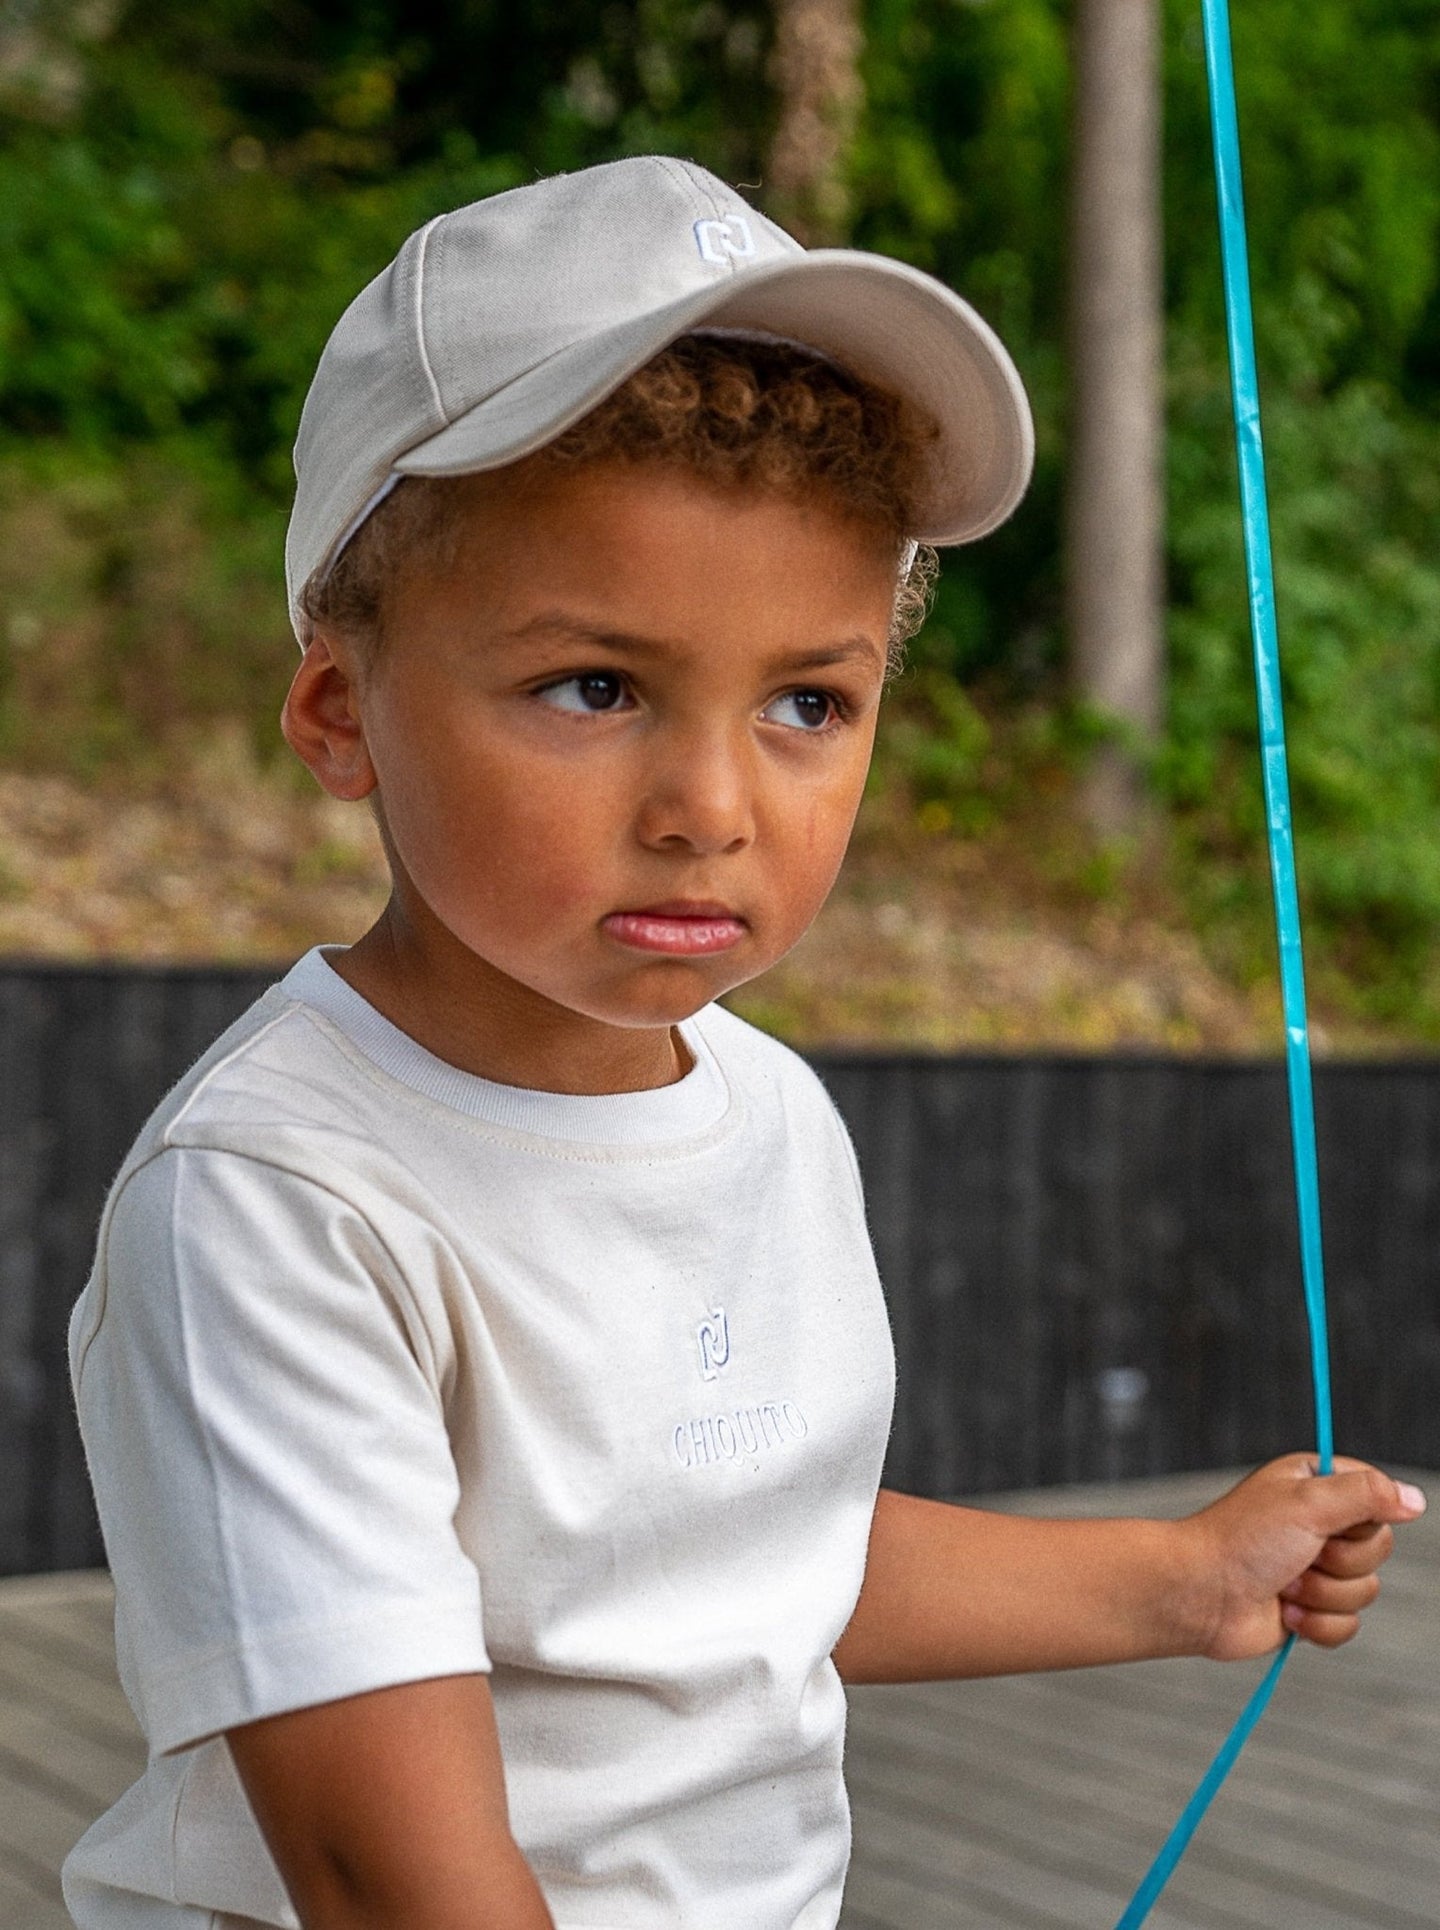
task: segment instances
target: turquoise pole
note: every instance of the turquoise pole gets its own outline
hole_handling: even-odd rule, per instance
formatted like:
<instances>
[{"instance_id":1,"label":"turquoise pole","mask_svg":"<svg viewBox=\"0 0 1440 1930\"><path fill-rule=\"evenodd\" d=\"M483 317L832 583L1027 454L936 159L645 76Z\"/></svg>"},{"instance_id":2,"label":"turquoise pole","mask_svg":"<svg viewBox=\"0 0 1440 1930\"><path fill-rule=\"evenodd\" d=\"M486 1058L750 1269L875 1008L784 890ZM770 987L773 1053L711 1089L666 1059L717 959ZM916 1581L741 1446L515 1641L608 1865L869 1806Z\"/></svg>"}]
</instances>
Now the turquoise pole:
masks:
<instances>
[{"instance_id":1,"label":"turquoise pole","mask_svg":"<svg viewBox=\"0 0 1440 1930\"><path fill-rule=\"evenodd\" d=\"M1201 0L1220 221L1227 329L1258 707L1263 782L1280 964L1288 1087L1304 1294L1309 1328L1319 1472L1328 1473L1333 1465L1333 1431L1310 1050L1282 702L1271 546L1255 350L1228 0ZM1143 1923L1267 1706L1294 1644L1294 1635L1287 1638L1209 1767L1117 1925L1117 1930L1135 1930Z\"/></svg>"}]
</instances>

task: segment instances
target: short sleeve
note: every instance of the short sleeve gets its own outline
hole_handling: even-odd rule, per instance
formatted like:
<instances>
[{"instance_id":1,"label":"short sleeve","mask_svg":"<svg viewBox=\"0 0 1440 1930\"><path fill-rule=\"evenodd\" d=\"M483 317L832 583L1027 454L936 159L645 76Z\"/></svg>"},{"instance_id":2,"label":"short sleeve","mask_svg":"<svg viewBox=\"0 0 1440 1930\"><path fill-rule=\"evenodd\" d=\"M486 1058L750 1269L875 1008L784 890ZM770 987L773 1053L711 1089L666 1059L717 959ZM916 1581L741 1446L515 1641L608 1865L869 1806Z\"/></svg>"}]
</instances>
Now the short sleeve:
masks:
<instances>
[{"instance_id":1,"label":"short sleeve","mask_svg":"<svg viewBox=\"0 0 1440 1930\"><path fill-rule=\"evenodd\" d=\"M259 1717L409 1680L488 1669L478 1574L455 1534L459 1484L439 1394L410 1344L401 1310L405 1289L381 1237L351 1205L324 1186L259 1160L225 1152L171 1148L132 1174L114 1204L102 1253L104 1310L77 1363L77 1400L118 1601L117 1634L127 1686L155 1752L166 1752Z\"/></svg>"}]
</instances>

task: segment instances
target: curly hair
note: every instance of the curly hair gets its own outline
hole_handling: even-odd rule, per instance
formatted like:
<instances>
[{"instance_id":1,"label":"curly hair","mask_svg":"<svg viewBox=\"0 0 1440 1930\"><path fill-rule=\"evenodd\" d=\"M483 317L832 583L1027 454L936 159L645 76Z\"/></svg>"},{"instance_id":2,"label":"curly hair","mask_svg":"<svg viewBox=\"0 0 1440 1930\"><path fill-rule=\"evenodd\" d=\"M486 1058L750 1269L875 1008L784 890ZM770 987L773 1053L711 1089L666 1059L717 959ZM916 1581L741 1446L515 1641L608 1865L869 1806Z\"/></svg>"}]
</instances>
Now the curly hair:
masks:
<instances>
[{"instance_id":1,"label":"curly hair","mask_svg":"<svg viewBox=\"0 0 1440 1930\"><path fill-rule=\"evenodd\" d=\"M613 462L675 467L721 487L753 488L793 500L821 498L896 546L897 586L890 636L891 666L924 620L937 566L935 552L909 542L926 452L936 430L909 405L801 345L766 337L696 330L670 344L567 430L515 466L558 469ZM309 624L328 623L371 649L380 635L386 589L400 570L421 563L438 572L453 565L461 535L465 477L402 479L360 527L327 575L313 577L302 592L300 611Z\"/></svg>"}]
</instances>

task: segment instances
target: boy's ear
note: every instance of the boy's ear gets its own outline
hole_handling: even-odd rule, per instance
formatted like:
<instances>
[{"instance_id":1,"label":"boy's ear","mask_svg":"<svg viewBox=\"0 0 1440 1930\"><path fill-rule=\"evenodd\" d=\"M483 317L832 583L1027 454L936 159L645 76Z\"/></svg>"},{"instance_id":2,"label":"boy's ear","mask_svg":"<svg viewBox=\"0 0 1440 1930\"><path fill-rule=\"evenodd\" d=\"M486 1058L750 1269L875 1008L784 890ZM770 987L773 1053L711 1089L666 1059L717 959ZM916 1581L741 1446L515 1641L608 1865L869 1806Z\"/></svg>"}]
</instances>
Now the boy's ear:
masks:
<instances>
[{"instance_id":1,"label":"boy's ear","mask_svg":"<svg viewBox=\"0 0 1440 1930\"><path fill-rule=\"evenodd\" d=\"M334 797L352 801L363 799L376 788L377 778L365 738L354 671L347 652L324 632L318 632L309 642L282 709L281 722L284 737L324 789Z\"/></svg>"}]
</instances>

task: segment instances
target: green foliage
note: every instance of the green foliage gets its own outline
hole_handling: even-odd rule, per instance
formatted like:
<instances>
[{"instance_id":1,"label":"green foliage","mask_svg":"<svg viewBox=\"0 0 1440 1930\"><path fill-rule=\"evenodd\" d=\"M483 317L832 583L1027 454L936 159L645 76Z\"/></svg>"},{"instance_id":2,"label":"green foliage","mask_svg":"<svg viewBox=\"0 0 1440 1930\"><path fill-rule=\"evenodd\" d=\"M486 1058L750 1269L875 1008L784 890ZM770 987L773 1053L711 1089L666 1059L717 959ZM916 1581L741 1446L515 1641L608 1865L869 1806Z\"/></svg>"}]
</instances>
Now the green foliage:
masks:
<instances>
[{"instance_id":1,"label":"green foliage","mask_svg":"<svg viewBox=\"0 0 1440 1930\"><path fill-rule=\"evenodd\" d=\"M1323 966L1372 1009L1440 1029L1432 953L1440 916L1440 581L1434 545L1440 469L1440 10L1425 0L1252 0L1235 11L1235 37L1302 886ZM883 0L871 7L870 114L856 157L861 240L922 262L974 299L1010 343L1035 398L1039 438L1036 489L1010 529L978 551L948 559L922 660L985 687L991 707L1049 694L1063 735L1084 722L1064 717L1058 595L1058 509L1064 438L1063 318L1068 9L1058 0ZM1154 771L1197 916L1242 971L1272 970L1252 688L1198 0L1166 0L1166 255L1169 392L1169 731ZM912 790L932 797L935 749L914 747Z\"/></svg>"},{"instance_id":2,"label":"green foliage","mask_svg":"<svg viewBox=\"0 0 1440 1930\"><path fill-rule=\"evenodd\" d=\"M865 74L869 106L854 153L856 244L907 259L938 275L976 304L1003 336L1024 375L1036 409L1038 452L1036 479L1024 513L986 544L947 556L926 647L932 660L967 678L1002 667L1022 684L1033 684L1058 661L1058 514L1063 418L1063 219L1068 71L1064 9L1053 0L1005 0L1005 5L967 5L964 0L871 0Z\"/></svg>"},{"instance_id":3,"label":"green foliage","mask_svg":"<svg viewBox=\"0 0 1440 1930\"><path fill-rule=\"evenodd\" d=\"M0 68L0 330L0 441L55 440L109 448L178 431L211 442L277 498L287 487L285 455L315 358L340 308L430 214L544 172L657 145L696 150L730 173L756 164L764 103L753 82L764 52L760 10L648 0L635 9L553 4L525 17L497 5L384 7L227 0L201 11L162 0L137 0L100 36L71 0L40 0Z\"/></svg>"},{"instance_id":4,"label":"green foliage","mask_svg":"<svg viewBox=\"0 0 1440 1930\"><path fill-rule=\"evenodd\" d=\"M906 786L924 828L975 834L989 822L995 807L991 793L994 773L986 766L992 739L990 725L962 686L944 669L922 665L902 679L893 690L871 777L872 792L883 792L899 783Z\"/></svg>"},{"instance_id":5,"label":"green foliage","mask_svg":"<svg viewBox=\"0 0 1440 1930\"><path fill-rule=\"evenodd\" d=\"M1440 913L1440 841L1435 837L1440 781L1440 565L1432 540L1440 505L1440 436L1433 425L1407 414L1383 385L1356 377L1329 395L1304 398L1279 390L1267 410L1277 574L1293 796L1306 898L1328 947L1357 980L1389 999L1422 983ZM1248 666L1247 621L1234 515L1223 494L1230 466L1217 460L1209 492L1200 473L1184 479L1196 508L1174 531L1174 555L1190 593L1171 621L1173 693L1169 742L1158 773L1164 793L1180 806L1195 849L1217 864L1258 854L1262 827Z\"/></svg>"},{"instance_id":6,"label":"green foliage","mask_svg":"<svg viewBox=\"0 0 1440 1930\"><path fill-rule=\"evenodd\" d=\"M755 177L770 103L759 85L768 23L763 7L645 0L633 8L555 0L523 11L494 3L346 5L343 0L221 0L201 10L165 0L34 0L22 15L0 16L0 662L0 750L13 761L84 768L151 755L194 722L261 705L268 719L292 661L279 564L291 442L315 360L341 308L429 215L545 172L656 147L693 152L726 175Z\"/></svg>"},{"instance_id":7,"label":"green foliage","mask_svg":"<svg viewBox=\"0 0 1440 1930\"><path fill-rule=\"evenodd\" d=\"M275 716L295 657L277 587L276 557L284 528L283 510L254 496L229 467L192 441L140 443L123 454L41 446L0 462L0 754L8 762L88 774L118 762L134 769L185 758L196 723L242 717L257 733L257 749L273 749Z\"/></svg>"},{"instance_id":8,"label":"green foliage","mask_svg":"<svg viewBox=\"0 0 1440 1930\"><path fill-rule=\"evenodd\" d=\"M270 712L290 661L278 567L291 437L316 354L344 301L434 211L548 171L653 148L687 151L736 182L759 182L775 107L766 79L772 8L759 0L404 0L211 0L31 0L0 17L0 746L7 758L90 767L172 741L198 719ZM1371 1004L1440 1030L1440 983L1430 962L1440 903L1440 566L1433 558L1440 478L1440 15L1433 0L1246 0L1235 25L1302 882L1323 959ZM1064 280L1069 8L1065 0L867 0L866 112L850 160L856 242L927 266L973 300L1011 344L1036 401L1040 453L1032 499L998 538L948 559L914 679L900 687L881 767L936 827L972 832L1023 797L1037 729L1070 769L1087 732L1063 701L1058 522L1065 429ZM1267 965L1263 843L1197 0L1165 0L1171 714L1154 774L1198 918L1244 971Z\"/></svg>"},{"instance_id":9,"label":"green foliage","mask_svg":"<svg viewBox=\"0 0 1440 1930\"><path fill-rule=\"evenodd\" d=\"M1436 120L1440 19L1433 7L1364 0L1266 0L1237 14L1236 35L1294 807L1302 884L1324 970L1338 971L1375 1013L1435 1025L1430 954L1440 915L1440 569L1433 542L1440 497L1440 438L1435 429L1440 336L1440 132ZM1262 940L1263 838L1235 472L1230 436L1212 191L1206 172L1203 54L1189 7L1171 11L1167 193L1170 398L1171 697L1168 742L1156 775L1190 850L1196 902L1269 965L1269 935Z\"/></svg>"}]
</instances>

